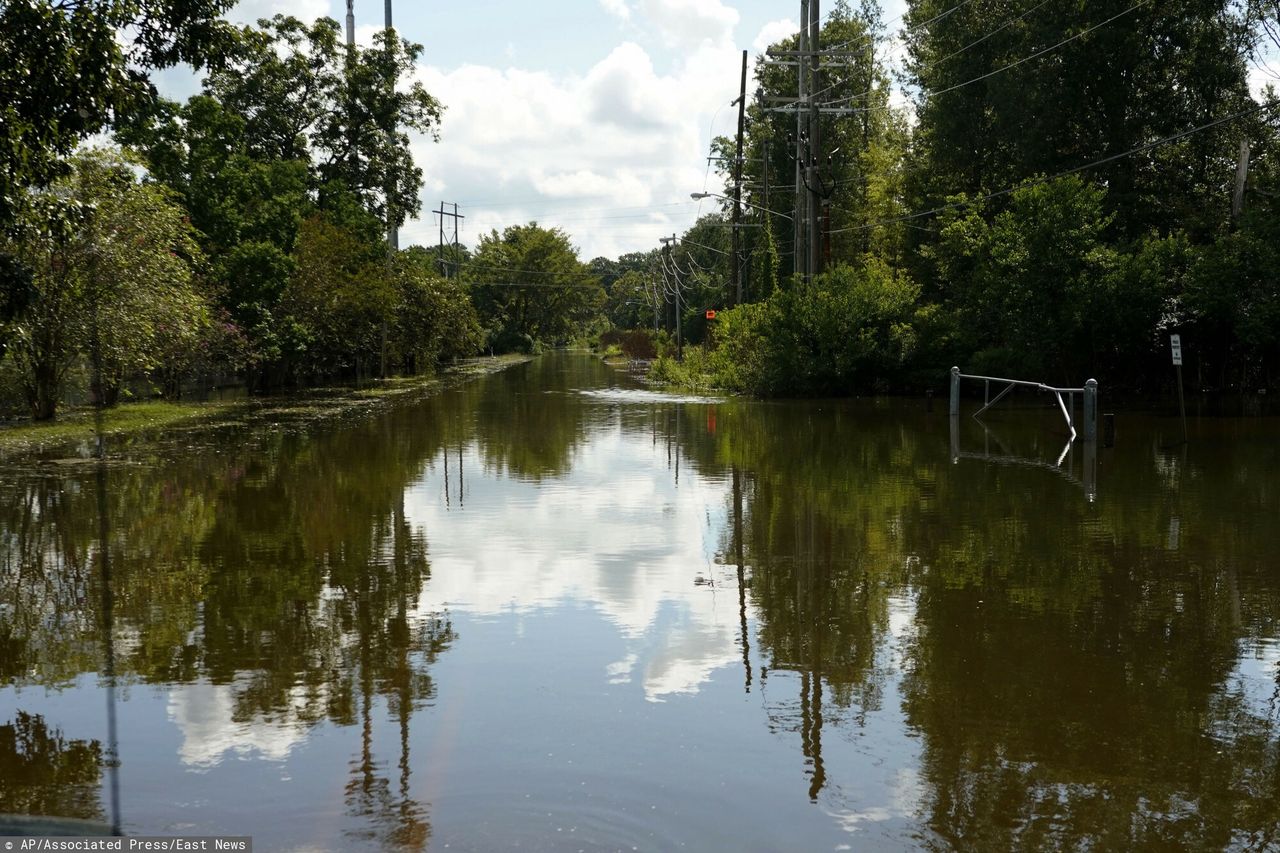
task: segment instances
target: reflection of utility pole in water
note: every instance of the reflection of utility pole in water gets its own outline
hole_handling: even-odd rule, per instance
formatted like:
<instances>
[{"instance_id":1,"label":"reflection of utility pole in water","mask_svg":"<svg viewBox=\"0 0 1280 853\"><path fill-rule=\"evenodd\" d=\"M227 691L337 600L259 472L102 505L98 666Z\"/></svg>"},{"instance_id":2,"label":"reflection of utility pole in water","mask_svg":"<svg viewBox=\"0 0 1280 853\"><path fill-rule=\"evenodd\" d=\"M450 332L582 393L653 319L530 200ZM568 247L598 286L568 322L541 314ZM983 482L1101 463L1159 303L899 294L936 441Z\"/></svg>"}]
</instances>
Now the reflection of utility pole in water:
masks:
<instances>
[{"instance_id":1,"label":"reflection of utility pole in water","mask_svg":"<svg viewBox=\"0 0 1280 853\"><path fill-rule=\"evenodd\" d=\"M681 416L680 405L677 403L675 407L675 484L677 488L679 484L680 464L681 449L680 440L680 434Z\"/></svg>"},{"instance_id":2,"label":"reflection of utility pole in water","mask_svg":"<svg viewBox=\"0 0 1280 853\"><path fill-rule=\"evenodd\" d=\"M449 466L448 449L447 442L443 448L443 457L444 479L446 503L446 509L451 509L450 500Z\"/></svg>"},{"instance_id":3,"label":"reflection of utility pole in water","mask_svg":"<svg viewBox=\"0 0 1280 853\"><path fill-rule=\"evenodd\" d=\"M463 454L463 447L460 443L458 456L459 472L459 505L460 509L464 507L464 491Z\"/></svg>"},{"instance_id":4,"label":"reflection of utility pole in water","mask_svg":"<svg viewBox=\"0 0 1280 853\"><path fill-rule=\"evenodd\" d=\"M822 702L821 646L820 639L823 628L820 612L818 584L814 569L815 536L814 531L815 520L813 506L806 497L802 505L802 512L796 516L797 638L799 645L801 676L801 737L803 754L812 767L812 775L808 795L814 802L825 783L825 770L821 752ZM806 625L811 629L811 642L805 642Z\"/></svg>"},{"instance_id":5,"label":"reflection of utility pole in water","mask_svg":"<svg viewBox=\"0 0 1280 853\"><path fill-rule=\"evenodd\" d=\"M101 366L102 361L99 316L99 301L95 293L93 304L91 339L93 386L96 390L95 409L95 449L96 465L95 480L99 531L98 554L100 567L103 647L103 675L106 686L107 721L108 737L106 763L110 790L111 808L111 834L121 836L118 735L115 687L114 624L114 603L109 553L109 527L105 449L104 406Z\"/></svg>"},{"instance_id":6,"label":"reflection of utility pole in water","mask_svg":"<svg viewBox=\"0 0 1280 853\"><path fill-rule=\"evenodd\" d=\"M745 692L750 694L752 682L752 668L750 662L750 649L746 605L746 583L744 559L742 499L741 473L735 464L732 469L735 556L737 569L741 639L745 677Z\"/></svg>"}]
</instances>

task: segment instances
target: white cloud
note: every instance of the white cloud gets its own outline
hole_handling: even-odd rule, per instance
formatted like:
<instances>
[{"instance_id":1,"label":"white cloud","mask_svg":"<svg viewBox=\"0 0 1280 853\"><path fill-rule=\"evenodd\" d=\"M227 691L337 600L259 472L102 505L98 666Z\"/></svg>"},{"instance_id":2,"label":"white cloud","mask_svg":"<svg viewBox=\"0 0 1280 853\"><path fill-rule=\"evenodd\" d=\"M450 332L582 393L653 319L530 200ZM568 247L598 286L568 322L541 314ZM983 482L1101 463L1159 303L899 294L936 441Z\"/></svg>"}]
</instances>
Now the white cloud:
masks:
<instances>
[{"instance_id":1,"label":"white cloud","mask_svg":"<svg viewBox=\"0 0 1280 853\"><path fill-rule=\"evenodd\" d=\"M739 12L717 0L638 0L637 7L643 18L654 26L669 45L686 49L694 49L706 43L721 43L731 41L733 30L739 20Z\"/></svg>"},{"instance_id":2,"label":"white cloud","mask_svg":"<svg viewBox=\"0 0 1280 853\"><path fill-rule=\"evenodd\" d=\"M262 18L270 18L277 14L290 15L308 23L320 17L330 15L330 3L326 0L242 0L226 15L229 19L244 23L253 23Z\"/></svg>"},{"instance_id":3,"label":"white cloud","mask_svg":"<svg viewBox=\"0 0 1280 853\"><path fill-rule=\"evenodd\" d=\"M465 479L477 490L466 495L466 511L448 510L442 497L443 473L433 465L405 496L406 513L411 522L431 531L432 573L418 604L425 612L448 611L486 616L554 609L569 603L585 603L615 627L625 646L623 658L602 664L602 681L617 684L639 681L649 702L698 691L717 669L741 662L735 569L715 563L717 532L724 521L711 516L725 501L726 483L703 478L686 466L676 489L665 465L666 450L617 432L596 435L574 458L572 488L520 482L493 470ZM630 478L626 490L616 488L617 471L645 472ZM485 509L498 503L519 510L499 516ZM480 464L473 450L463 463L470 473Z\"/></svg>"},{"instance_id":4,"label":"white cloud","mask_svg":"<svg viewBox=\"0 0 1280 853\"><path fill-rule=\"evenodd\" d=\"M798 33L799 27L795 22L789 19L782 19L767 23L760 30L752 45L754 51L758 54L763 54L768 47Z\"/></svg>"},{"instance_id":5,"label":"white cloud","mask_svg":"<svg viewBox=\"0 0 1280 853\"><path fill-rule=\"evenodd\" d=\"M453 68L419 67L419 80L446 106L439 145L419 137L412 149L425 174L424 211L432 210L439 199L459 202L466 217L464 242L474 246L475 236L503 226L531 220L565 229L587 257L616 255L656 245L657 237L687 228L697 210L688 193L703 188L709 119L736 95L738 55L727 35L737 13L725 16L719 3L662 0L669 4L701 7L703 23L724 18L716 27L703 27L716 37L699 38L696 48L678 53L673 69L658 70L650 53L634 41L618 44L582 75L476 65ZM402 244L435 242L438 230L428 211L402 230Z\"/></svg>"},{"instance_id":6,"label":"white cloud","mask_svg":"<svg viewBox=\"0 0 1280 853\"><path fill-rule=\"evenodd\" d=\"M601 6L610 14L624 21L629 20L631 11L625 0L599 0Z\"/></svg>"},{"instance_id":7,"label":"white cloud","mask_svg":"<svg viewBox=\"0 0 1280 853\"><path fill-rule=\"evenodd\" d=\"M218 765L229 753L240 757L253 756L272 761L283 761L294 747L306 740L309 727L296 718L309 700L301 688L295 688L290 698L291 703L275 720L269 721L256 717L250 720L237 720L235 705L235 686L195 683L176 687L169 695L168 712L170 718L183 734L183 742L178 753L184 765L195 768L207 768Z\"/></svg>"}]
</instances>

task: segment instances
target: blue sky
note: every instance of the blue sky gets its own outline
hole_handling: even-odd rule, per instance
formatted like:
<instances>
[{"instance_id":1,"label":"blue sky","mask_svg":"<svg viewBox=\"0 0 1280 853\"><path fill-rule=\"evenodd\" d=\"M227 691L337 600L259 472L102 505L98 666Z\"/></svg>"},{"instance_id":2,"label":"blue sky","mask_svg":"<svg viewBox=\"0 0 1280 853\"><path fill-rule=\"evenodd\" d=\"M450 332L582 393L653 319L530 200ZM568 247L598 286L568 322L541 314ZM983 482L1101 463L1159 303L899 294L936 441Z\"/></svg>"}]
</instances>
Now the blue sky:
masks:
<instances>
[{"instance_id":1,"label":"blue sky","mask_svg":"<svg viewBox=\"0 0 1280 853\"><path fill-rule=\"evenodd\" d=\"M400 34L424 46L418 76L446 108L438 144L421 137L413 142L415 158L425 171L422 212L402 230L401 244L434 243L438 234L432 211L440 201L457 202L465 216L463 242L473 246L479 234L529 220L565 229L586 259L654 248L659 236L681 232L715 202L694 202L688 194L720 185L705 162L711 134L732 134L737 116L728 103L736 97L741 49L755 53L795 29L800 3L756 0L562 0L550 4L499 0L459 4L395 1L394 22ZM323 15L345 20L345 0L243 0L229 16L242 22L282 12L308 20ZM357 39L367 42L383 20L383 0L355 0ZM186 97L197 89L192 75L171 70L156 81L170 97ZM905 0L886 0L886 19L902 13Z\"/></svg>"}]
</instances>

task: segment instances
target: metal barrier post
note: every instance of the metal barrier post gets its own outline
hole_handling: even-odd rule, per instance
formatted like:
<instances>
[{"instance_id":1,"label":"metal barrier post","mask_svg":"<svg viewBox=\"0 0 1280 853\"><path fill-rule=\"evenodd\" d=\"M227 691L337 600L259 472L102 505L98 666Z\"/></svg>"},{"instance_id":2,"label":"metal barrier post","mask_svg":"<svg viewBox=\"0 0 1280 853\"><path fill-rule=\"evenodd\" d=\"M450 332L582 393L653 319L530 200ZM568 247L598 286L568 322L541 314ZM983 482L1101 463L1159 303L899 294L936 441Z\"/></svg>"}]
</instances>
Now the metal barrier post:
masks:
<instances>
[{"instance_id":1,"label":"metal barrier post","mask_svg":"<svg viewBox=\"0 0 1280 853\"><path fill-rule=\"evenodd\" d=\"M1095 379L1090 379L1085 383L1084 394L1084 422L1083 426L1084 440L1088 442L1095 442L1098 436L1097 423L1097 402L1098 384Z\"/></svg>"},{"instance_id":2,"label":"metal barrier post","mask_svg":"<svg viewBox=\"0 0 1280 853\"><path fill-rule=\"evenodd\" d=\"M960 391L960 368L954 365L951 371L950 404L950 415L955 416L959 414Z\"/></svg>"}]
</instances>

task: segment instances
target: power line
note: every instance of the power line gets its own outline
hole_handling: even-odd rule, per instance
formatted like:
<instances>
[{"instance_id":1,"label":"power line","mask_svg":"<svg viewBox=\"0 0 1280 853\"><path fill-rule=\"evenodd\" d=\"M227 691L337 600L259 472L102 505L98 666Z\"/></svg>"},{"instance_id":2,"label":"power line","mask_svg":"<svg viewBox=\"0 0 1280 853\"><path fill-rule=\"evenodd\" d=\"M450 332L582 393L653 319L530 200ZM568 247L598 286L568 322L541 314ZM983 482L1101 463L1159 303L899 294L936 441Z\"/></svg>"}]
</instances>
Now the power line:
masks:
<instances>
[{"instance_id":1,"label":"power line","mask_svg":"<svg viewBox=\"0 0 1280 853\"><path fill-rule=\"evenodd\" d=\"M934 97L963 88L1014 68L1045 55L1078 39L1148 4L1152 0L1141 0L1121 12L1099 23L1089 27L1050 46L1010 63L965 81L934 91L928 91L924 93L927 97ZM876 90L872 89L865 92L819 103L819 107L831 107L846 103L873 94ZM987 34L981 39L928 66L932 68L943 61L985 40L1001 30L997 30ZM866 112L875 108L870 106L860 108L846 108L851 112ZM1028 14L1046 4L1045 2L1023 14ZM1003 29L1017 21L1013 19L999 29Z\"/></svg>"},{"instance_id":2,"label":"power line","mask_svg":"<svg viewBox=\"0 0 1280 853\"><path fill-rule=\"evenodd\" d=\"M952 58L959 55L984 42L1048 4L1051 0L1043 0L1037 5L1006 21L998 28L987 33L979 38L936 60L925 64L922 68L932 69ZM864 92L820 103L824 105L834 105L873 94L877 91L873 88ZM887 52L880 62L885 62L891 56L907 46L906 40L899 42L895 48ZM813 94L813 98L838 87L834 84Z\"/></svg>"},{"instance_id":3,"label":"power line","mask_svg":"<svg viewBox=\"0 0 1280 853\"><path fill-rule=\"evenodd\" d=\"M831 234L865 230L880 225L897 223L932 215L1009 194L1023 188L1039 186L1065 176L1077 173L1174 142L1198 132L1265 110L1275 108L1277 104L1260 104L1248 109L1223 117L1199 126L1134 148L1130 150L1062 171L1052 175L973 198L902 216L874 221L863 225L831 230Z\"/></svg>"},{"instance_id":4,"label":"power line","mask_svg":"<svg viewBox=\"0 0 1280 853\"><path fill-rule=\"evenodd\" d=\"M1004 66L958 84L928 93L931 98L975 83L1018 66L1026 62L1044 55L1086 35L1149 3L1151 0L1141 0L1125 10L1103 21L1069 37L1051 46Z\"/></svg>"}]
</instances>

